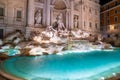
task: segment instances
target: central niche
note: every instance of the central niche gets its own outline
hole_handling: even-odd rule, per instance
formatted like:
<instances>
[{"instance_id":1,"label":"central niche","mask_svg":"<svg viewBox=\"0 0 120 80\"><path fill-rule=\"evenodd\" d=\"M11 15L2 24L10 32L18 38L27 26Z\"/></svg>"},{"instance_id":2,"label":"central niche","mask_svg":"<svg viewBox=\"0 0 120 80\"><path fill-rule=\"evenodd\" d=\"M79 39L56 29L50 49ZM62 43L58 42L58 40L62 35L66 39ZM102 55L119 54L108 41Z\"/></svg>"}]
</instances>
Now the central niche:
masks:
<instances>
[{"instance_id":1,"label":"central niche","mask_svg":"<svg viewBox=\"0 0 120 80\"><path fill-rule=\"evenodd\" d=\"M54 8L58 10L61 10L66 9L66 5L63 0L56 0L55 3L55 7Z\"/></svg>"},{"instance_id":2,"label":"central niche","mask_svg":"<svg viewBox=\"0 0 120 80\"><path fill-rule=\"evenodd\" d=\"M54 5L54 9L52 14L53 14L52 20L52 24L55 28L59 28L58 27L60 23L64 28L66 24L66 10L67 6L66 5L65 0L55 0ZM55 24L56 24L56 25L55 26Z\"/></svg>"}]
</instances>

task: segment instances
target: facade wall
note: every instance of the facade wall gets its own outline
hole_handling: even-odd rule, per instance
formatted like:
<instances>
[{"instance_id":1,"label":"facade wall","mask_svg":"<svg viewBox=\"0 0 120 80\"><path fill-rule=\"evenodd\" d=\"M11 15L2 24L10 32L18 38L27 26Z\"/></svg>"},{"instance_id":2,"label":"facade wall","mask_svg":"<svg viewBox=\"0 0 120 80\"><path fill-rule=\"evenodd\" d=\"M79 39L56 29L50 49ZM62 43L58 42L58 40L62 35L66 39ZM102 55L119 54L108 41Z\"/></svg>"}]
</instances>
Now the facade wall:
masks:
<instances>
[{"instance_id":1,"label":"facade wall","mask_svg":"<svg viewBox=\"0 0 120 80\"><path fill-rule=\"evenodd\" d=\"M68 28L75 29L75 28L91 32L99 32L100 24L100 16L99 18L100 13L100 9L99 0L63 0L0 0L0 8L3 7L5 11L3 18L2 20L0 17L0 29L4 29L4 35L5 35L13 31L18 30L22 30L23 32L30 33L28 29L32 27L32 28L36 28L38 29L42 27L47 28L45 27L53 25L57 18L59 14L62 14L62 21L66 28ZM21 14L22 16L20 21L16 16L20 17L17 14L17 10L19 15ZM38 17L35 16L39 13ZM21 11L21 13L18 12ZM91 22L91 27L90 25Z\"/></svg>"},{"instance_id":2,"label":"facade wall","mask_svg":"<svg viewBox=\"0 0 120 80\"><path fill-rule=\"evenodd\" d=\"M26 26L26 0L0 0L0 8L4 9L3 10L4 15L0 16L0 29L2 29L4 33L3 32L3 36L4 36L16 30L20 30L24 31L24 27ZM17 17L18 13L20 15L22 15ZM18 18L19 17L21 18Z\"/></svg>"},{"instance_id":3,"label":"facade wall","mask_svg":"<svg viewBox=\"0 0 120 80\"><path fill-rule=\"evenodd\" d=\"M38 5L38 1L36 0L35 11L37 11L37 9L43 10L42 11L42 26L48 26L53 24L56 20L57 15L60 13L64 14L63 15L63 22L67 29L68 28L72 28L70 29L78 28L86 31L93 32L99 32L100 28L100 9L99 0L83 0L85 1L77 0L44 0L42 3L39 1L40 2L38 6L37 3ZM78 25L75 28L75 22L77 18ZM91 22L91 27L90 25ZM41 3L41 7L40 5ZM60 8L61 6L61 10ZM45 6L42 6L43 5Z\"/></svg>"},{"instance_id":4,"label":"facade wall","mask_svg":"<svg viewBox=\"0 0 120 80\"><path fill-rule=\"evenodd\" d=\"M90 1L86 0L84 2L84 3L82 11L83 13L83 20L82 25L84 30L88 29L87 30L87 31L98 32L99 32L100 28L100 8L99 1L95 2L95 0L88 0Z\"/></svg>"},{"instance_id":5,"label":"facade wall","mask_svg":"<svg viewBox=\"0 0 120 80\"><path fill-rule=\"evenodd\" d=\"M106 4L101 7L101 29L104 33L111 34L120 34L120 0L114 0Z\"/></svg>"}]
</instances>

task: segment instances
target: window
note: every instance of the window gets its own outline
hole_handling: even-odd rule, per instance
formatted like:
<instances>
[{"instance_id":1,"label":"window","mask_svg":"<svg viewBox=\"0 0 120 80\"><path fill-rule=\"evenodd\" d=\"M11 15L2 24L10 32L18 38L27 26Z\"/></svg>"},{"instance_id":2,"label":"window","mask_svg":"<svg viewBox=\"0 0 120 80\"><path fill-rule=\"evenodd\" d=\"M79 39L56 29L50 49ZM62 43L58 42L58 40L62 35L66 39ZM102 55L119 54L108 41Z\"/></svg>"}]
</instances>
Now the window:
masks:
<instances>
[{"instance_id":1,"label":"window","mask_svg":"<svg viewBox=\"0 0 120 80\"><path fill-rule=\"evenodd\" d=\"M116 11L113 13L117 14L118 12L118 10L114 10Z\"/></svg>"},{"instance_id":2,"label":"window","mask_svg":"<svg viewBox=\"0 0 120 80\"><path fill-rule=\"evenodd\" d=\"M116 0L114 4L116 7L118 4L118 2Z\"/></svg>"},{"instance_id":3,"label":"window","mask_svg":"<svg viewBox=\"0 0 120 80\"><path fill-rule=\"evenodd\" d=\"M86 25L85 20L84 22L84 28Z\"/></svg>"},{"instance_id":4,"label":"window","mask_svg":"<svg viewBox=\"0 0 120 80\"><path fill-rule=\"evenodd\" d=\"M108 4L107 9L109 9L110 8Z\"/></svg>"},{"instance_id":5,"label":"window","mask_svg":"<svg viewBox=\"0 0 120 80\"><path fill-rule=\"evenodd\" d=\"M16 15L17 21L21 21L22 17L22 11L18 10L17 11L17 17Z\"/></svg>"},{"instance_id":6,"label":"window","mask_svg":"<svg viewBox=\"0 0 120 80\"><path fill-rule=\"evenodd\" d=\"M92 23L90 21L89 26L92 27Z\"/></svg>"},{"instance_id":7,"label":"window","mask_svg":"<svg viewBox=\"0 0 120 80\"><path fill-rule=\"evenodd\" d=\"M107 16L109 16L109 12L108 11Z\"/></svg>"},{"instance_id":8,"label":"window","mask_svg":"<svg viewBox=\"0 0 120 80\"><path fill-rule=\"evenodd\" d=\"M98 28L98 24L96 22L95 24L96 30Z\"/></svg>"},{"instance_id":9,"label":"window","mask_svg":"<svg viewBox=\"0 0 120 80\"><path fill-rule=\"evenodd\" d=\"M4 17L4 8L0 8L0 19L3 19Z\"/></svg>"},{"instance_id":10,"label":"window","mask_svg":"<svg viewBox=\"0 0 120 80\"><path fill-rule=\"evenodd\" d=\"M108 18L107 23L110 24L110 20Z\"/></svg>"},{"instance_id":11,"label":"window","mask_svg":"<svg viewBox=\"0 0 120 80\"><path fill-rule=\"evenodd\" d=\"M114 17L114 21L117 22L118 22L118 17Z\"/></svg>"},{"instance_id":12,"label":"window","mask_svg":"<svg viewBox=\"0 0 120 80\"><path fill-rule=\"evenodd\" d=\"M114 29L118 29L118 26L114 26Z\"/></svg>"},{"instance_id":13,"label":"window","mask_svg":"<svg viewBox=\"0 0 120 80\"><path fill-rule=\"evenodd\" d=\"M17 13L17 18L22 18L22 12L18 10Z\"/></svg>"}]
</instances>

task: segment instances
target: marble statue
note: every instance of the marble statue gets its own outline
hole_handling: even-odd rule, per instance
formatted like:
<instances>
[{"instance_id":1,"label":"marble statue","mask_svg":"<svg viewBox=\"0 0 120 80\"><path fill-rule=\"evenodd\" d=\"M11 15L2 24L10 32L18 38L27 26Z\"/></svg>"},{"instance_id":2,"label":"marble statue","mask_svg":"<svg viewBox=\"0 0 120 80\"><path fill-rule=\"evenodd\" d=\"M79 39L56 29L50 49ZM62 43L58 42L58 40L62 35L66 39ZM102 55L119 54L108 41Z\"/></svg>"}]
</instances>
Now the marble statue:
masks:
<instances>
[{"instance_id":1,"label":"marble statue","mask_svg":"<svg viewBox=\"0 0 120 80\"><path fill-rule=\"evenodd\" d=\"M65 27L63 21L62 23L63 17L62 13L61 13L57 16L56 20L57 18L58 30L58 31L63 30L65 30Z\"/></svg>"},{"instance_id":2,"label":"marble statue","mask_svg":"<svg viewBox=\"0 0 120 80\"><path fill-rule=\"evenodd\" d=\"M56 30L52 27L54 26L48 26L46 29L46 31L51 31L55 32Z\"/></svg>"},{"instance_id":3,"label":"marble statue","mask_svg":"<svg viewBox=\"0 0 120 80\"><path fill-rule=\"evenodd\" d=\"M35 14L35 24L41 24L42 19L41 10L38 10Z\"/></svg>"},{"instance_id":4,"label":"marble statue","mask_svg":"<svg viewBox=\"0 0 120 80\"><path fill-rule=\"evenodd\" d=\"M76 16L74 19L74 27L75 29L78 28L78 18Z\"/></svg>"}]
</instances>

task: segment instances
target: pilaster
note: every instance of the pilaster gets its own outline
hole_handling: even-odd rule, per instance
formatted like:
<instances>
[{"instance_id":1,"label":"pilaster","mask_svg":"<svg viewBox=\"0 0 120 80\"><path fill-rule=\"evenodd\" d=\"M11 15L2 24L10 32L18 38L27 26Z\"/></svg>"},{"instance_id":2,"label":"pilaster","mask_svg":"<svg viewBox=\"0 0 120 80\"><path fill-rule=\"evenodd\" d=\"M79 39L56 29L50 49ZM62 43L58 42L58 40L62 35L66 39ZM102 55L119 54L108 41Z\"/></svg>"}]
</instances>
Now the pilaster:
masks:
<instances>
[{"instance_id":1,"label":"pilaster","mask_svg":"<svg viewBox=\"0 0 120 80\"><path fill-rule=\"evenodd\" d=\"M53 15L54 5L51 5L50 16L51 20L50 18L50 25L54 24L53 23Z\"/></svg>"},{"instance_id":2,"label":"pilaster","mask_svg":"<svg viewBox=\"0 0 120 80\"><path fill-rule=\"evenodd\" d=\"M35 10L34 4L34 0L29 0L28 3L28 25L29 27L33 27L34 25L34 8Z\"/></svg>"},{"instance_id":3,"label":"pilaster","mask_svg":"<svg viewBox=\"0 0 120 80\"><path fill-rule=\"evenodd\" d=\"M82 5L83 7L83 1L81 0L79 3L79 28L82 29L83 29L84 24L83 17L83 12L82 7L83 9Z\"/></svg>"},{"instance_id":4,"label":"pilaster","mask_svg":"<svg viewBox=\"0 0 120 80\"><path fill-rule=\"evenodd\" d=\"M71 0L70 5L71 3L71 29L73 29L74 23L73 25L74 13L74 0Z\"/></svg>"},{"instance_id":5,"label":"pilaster","mask_svg":"<svg viewBox=\"0 0 120 80\"><path fill-rule=\"evenodd\" d=\"M71 22L70 17L70 9L66 9L66 28L70 29L70 24L71 26L70 22L71 24L70 20Z\"/></svg>"},{"instance_id":6,"label":"pilaster","mask_svg":"<svg viewBox=\"0 0 120 80\"><path fill-rule=\"evenodd\" d=\"M46 26L50 26L50 8L51 10L50 5L50 0L45 1L47 2L46 5L47 6L46 9L47 12L45 13L47 13L46 18Z\"/></svg>"}]
</instances>

